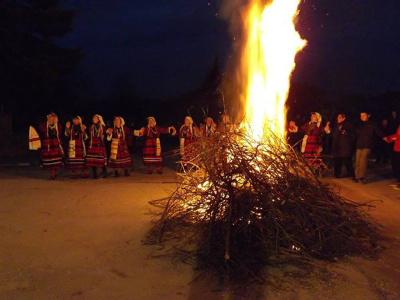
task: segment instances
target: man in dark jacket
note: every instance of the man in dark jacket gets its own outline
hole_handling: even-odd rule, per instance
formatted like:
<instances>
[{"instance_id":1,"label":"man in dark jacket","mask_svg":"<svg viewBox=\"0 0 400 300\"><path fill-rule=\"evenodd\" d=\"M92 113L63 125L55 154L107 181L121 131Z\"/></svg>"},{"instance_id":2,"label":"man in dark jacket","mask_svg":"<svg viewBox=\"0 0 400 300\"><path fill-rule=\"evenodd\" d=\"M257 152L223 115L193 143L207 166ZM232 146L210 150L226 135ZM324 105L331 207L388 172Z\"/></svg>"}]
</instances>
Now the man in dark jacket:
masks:
<instances>
[{"instance_id":1,"label":"man in dark jacket","mask_svg":"<svg viewBox=\"0 0 400 300\"><path fill-rule=\"evenodd\" d=\"M330 126L330 122L328 122L325 128L326 133L332 134L333 141L332 148L332 152L334 159L334 176L340 179L343 162L346 167L347 171L347 176L353 178L355 177L354 171L352 163L352 159L354 146L354 140L355 130L353 124L346 120L346 114L340 113L337 117L337 122L331 130Z\"/></svg>"},{"instance_id":2,"label":"man in dark jacket","mask_svg":"<svg viewBox=\"0 0 400 300\"><path fill-rule=\"evenodd\" d=\"M361 111L360 116L361 122L357 128L356 133L356 164L355 173L356 177L355 180L356 182L365 183L367 182L366 177L368 158L378 138L379 139L384 139L384 134L377 125L377 124L370 120L370 114L365 111Z\"/></svg>"},{"instance_id":3,"label":"man in dark jacket","mask_svg":"<svg viewBox=\"0 0 400 300\"><path fill-rule=\"evenodd\" d=\"M397 129L400 124L400 123L397 111L393 110L391 114L391 117L389 123L389 130L391 135L396 133Z\"/></svg>"}]
</instances>

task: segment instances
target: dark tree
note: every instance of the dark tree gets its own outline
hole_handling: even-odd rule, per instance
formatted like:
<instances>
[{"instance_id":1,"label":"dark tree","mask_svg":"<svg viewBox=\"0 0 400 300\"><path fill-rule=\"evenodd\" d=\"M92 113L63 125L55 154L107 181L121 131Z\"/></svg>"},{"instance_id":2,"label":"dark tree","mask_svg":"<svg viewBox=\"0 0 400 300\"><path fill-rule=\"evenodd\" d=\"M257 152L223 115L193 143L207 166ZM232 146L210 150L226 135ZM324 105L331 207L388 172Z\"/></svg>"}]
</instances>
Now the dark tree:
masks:
<instances>
[{"instance_id":1,"label":"dark tree","mask_svg":"<svg viewBox=\"0 0 400 300\"><path fill-rule=\"evenodd\" d=\"M78 65L83 55L81 49L69 49L58 46L54 40L63 36L72 30L71 26L75 15L75 11L65 11L58 9L59 0L0 0L0 85L1 99L7 112L24 118L35 113L61 108L61 104L70 99L71 94L66 85L66 78Z\"/></svg>"},{"instance_id":2,"label":"dark tree","mask_svg":"<svg viewBox=\"0 0 400 300\"><path fill-rule=\"evenodd\" d=\"M200 88L210 93L214 93L216 89L217 90L221 83L222 79L222 75L218 58L215 58L214 62L210 68Z\"/></svg>"}]
</instances>

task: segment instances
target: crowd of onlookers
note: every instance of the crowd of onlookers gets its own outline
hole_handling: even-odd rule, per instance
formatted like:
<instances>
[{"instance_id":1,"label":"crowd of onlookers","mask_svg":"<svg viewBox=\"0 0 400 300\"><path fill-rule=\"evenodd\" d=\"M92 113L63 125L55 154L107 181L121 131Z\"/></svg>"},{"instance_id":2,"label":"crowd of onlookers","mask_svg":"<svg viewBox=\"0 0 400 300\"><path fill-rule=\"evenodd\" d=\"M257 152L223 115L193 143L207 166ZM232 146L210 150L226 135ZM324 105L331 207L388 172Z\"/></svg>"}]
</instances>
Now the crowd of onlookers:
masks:
<instances>
[{"instance_id":1,"label":"crowd of onlookers","mask_svg":"<svg viewBox=\"0 0 400 300\"><path fill-rule=\"evenodd\" d=\"M290 121L288 128L288 141L294 148L301 152L311 165L318 167L322 161L322 154L331 154L333 157L334 176L340 179L343 165L347 168L347 176L358 183L368 183L367 174L368 161L374 157L376 163L387 163L391 162L398 184L392 186L396 189L400 189L400 124L398 115L396 111L392 112L390 118L383 119L379 124L372 120L370 112L366 110L361 110L358 122L351 122L345 113L338 113L336 122L327 122L322 126L322 116L317 112L311 113L310 120L300 127L297 126L296 121Z\"/></svg>"}]
</instances>

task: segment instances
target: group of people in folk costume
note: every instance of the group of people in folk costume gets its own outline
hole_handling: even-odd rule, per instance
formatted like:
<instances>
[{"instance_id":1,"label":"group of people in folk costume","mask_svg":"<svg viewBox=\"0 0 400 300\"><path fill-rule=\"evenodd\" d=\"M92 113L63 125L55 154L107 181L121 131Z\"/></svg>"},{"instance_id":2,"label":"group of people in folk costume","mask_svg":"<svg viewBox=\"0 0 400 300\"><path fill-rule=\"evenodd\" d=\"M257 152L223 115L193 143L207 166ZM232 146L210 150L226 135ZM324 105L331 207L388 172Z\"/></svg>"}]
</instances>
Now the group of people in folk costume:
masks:
<instances>
[{"instance_id":1,"label":"group of people in folk costume","mask_svg":"<svg viewBox=\"0 0 400 300\"><path fill-rule=\"evenodd\" d=\"M79 116L72 117L72 122L67 122L64 132L56 114L50 113L47 118L30 137L31 144L40 150L41 163L44 169L51 171L51 178L56 179L56 170L60 169L65 157L66 168L73 171L73 178L77 178L77 171L81 169L82 177L87 178L86 168L91 168L93 179L98 177L98 169L102 169L103 177L107 177L107 166L114 168L115 177L119 176L119 169L123 170L125 176L129 176L128 168L133 165L128 147L128 137L136 136L144 138L143 157L143 162L149 174L155 172L162 174L162 152L160 139L161 135L168 134L175 135L178 131L173 127L162 127L158 126L154 117L147 117L148 125L138 130L131 130L127 127L123 118L119 116L115 117L113 127L107 128L101 115L93 115L91 127L87 128ZM312 112L309 122L299 128L294 121L289 122L288 134L302 133L300 151L312 167L319 167L322 162L322 154L323 135L332 135L333 142L332 152L334 160L334 176L340 178L343 163L347 170L348 176L358 182L365 183L368 159L378 138L388 143L394 143L392 161L393 169L400 184L400 125L396 132L386 136L375 123L371 120L369 112L360 112L360 125L355 126L346 119L346 114L342 113L338 114L337 121L333 126L328 122L323 127L321 115L317 112ZM183 165L194 156L194 148L188 146L197 141L200 136L209 137L217 131L223 131L229 121L228 116L223 116L220 123L221 127L217 127L212 118L206 118L204 124L199 128L195 126L192 118L188 116L179 130L180 154ZM106 149L106 141L111 142L111 149L108 156ZM64 149L62 142L65 137L69 142ZM352 159L355 152L355 170Z\"/></svg>"},{"instance_id":2,"label":"group of people in folk costume","mask_svg":"<svg viewBox=\"0 0 400 300\"><path fill-rule=\"evenodd\" d=\"M176 135L176 130L173 126L169 127L162 127L158 126L154 117L147 117L148 125L138 130L131 130L127 127L123 118L119 116L114 117L113 126L107 129L101 115L97 114L92 117L92 124L88 129L82 122L81 116L72 117L72 123L67 121L64 132L56 114L52 113L47 116L47 120L40 125L37 131L31 126L30 133L30 146L32 150L40 150L40 158L43 169L51 171L51 179L56 179L56 170L60 169L65 157L65 165L67 169L72 170L74 180L78 177L77 171L81 170L83 178L87 178L87 168L91 168L94 180L98 177L98 169L102 169L103 177L107 177L107 166L114 168L114 173L117 178L120 174L118 170L123 168L125 176L129 176L129 167L133 165L128 146L128 136L144 137L143 161L148 173L152 174L155 168L157 173L162 174L162 151L160 139L161 135L166 134ZM200 135L208 137L216 131L216 125L211 118L206 118L204 126L200 129L194 125L192 117L186 117L183 125L179 131L181 160L185 161L192 157L188 146L196 141ZM67 150L64 154L63 140L65 136L68 140ZM108 156L106 149L106 141L111 142L111 149Z\"/></svg>"},{"instance_id":3,"label":"group of people in folk costume","mask_svg":"<svg viewBox=\"0 0 400 300\"><path fill-rule=\"evenodd\" d=\"M336 123L332 126L328 121L323 128L321 115L317 112L311 113L310 121L305 124L300 128L292 121L289 124L288 132L291 133L303 132L304 136L301 141L301 152L311 166L318 166L321 162L323 135L327 134L332 136L332 150L334 166L334 177L340 178L343 163L347 170L348 176L356 182L367 183L366 175L367 171L368 159L377 141L382 140L388 143L394 143L392 162L393 170L400 185L400 125L394 134L387 136L381 130L376 123L371 120L369 112L361 111L360 116L360 123L356 127L346 119L346 114L342 113L338 114ZM355 152L355 170L352 159ZM400 188L399 184L394 188Z\"/></svg>"}]
</instances>

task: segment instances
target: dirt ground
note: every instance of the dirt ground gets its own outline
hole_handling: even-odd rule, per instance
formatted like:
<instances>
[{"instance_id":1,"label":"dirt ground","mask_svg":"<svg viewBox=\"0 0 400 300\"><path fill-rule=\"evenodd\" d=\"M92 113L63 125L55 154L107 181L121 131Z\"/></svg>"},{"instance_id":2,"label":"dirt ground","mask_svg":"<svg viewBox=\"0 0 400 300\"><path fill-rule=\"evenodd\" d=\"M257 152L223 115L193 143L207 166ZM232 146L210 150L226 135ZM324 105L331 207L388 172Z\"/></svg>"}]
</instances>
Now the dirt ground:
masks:
<instances>
[{"instance_id":1,"label":"dirt ground","mask_svg":"<svg viewBox=\"0 0 400 300\"><path fill-rule=\"evenodd\" d=\"M34 166L6 166L0 169L0 299L210 299L368 299L400 299L400 217L400 193L389 186L394 180L384 178L386 174L375 172L375 181L367 185L358 185L346 179L326 179L332 184L340 186L343 195L357 201L381 200L372 214L376 220L384 226L384 234L393 239L378 260L373 261L360 258L350 258L328 266L328 271L315 271L304 278L301 271L295 268L274 269L270 271L274 286L256 285L238 288L226 285L211 276L203 275L190 266L165 259L150 258L156 247L142 245L142 240L151 226L148 201L166 196L173 188L177 178L173 168L167 169L163 175L147 175L138 160L130 178L87 179L71 180L68 172L62 171L58 180L52 181L47 179L48 174Z\"/></svg>"}]
</instances>

